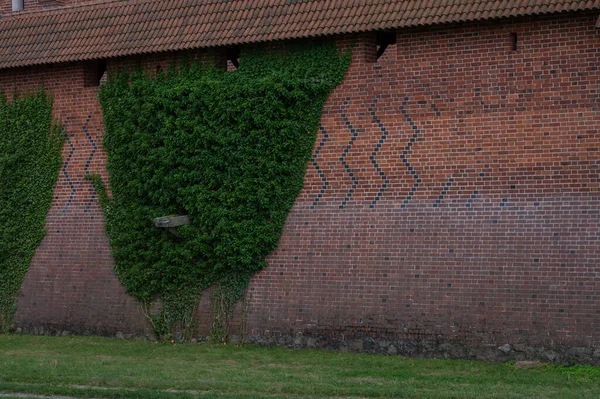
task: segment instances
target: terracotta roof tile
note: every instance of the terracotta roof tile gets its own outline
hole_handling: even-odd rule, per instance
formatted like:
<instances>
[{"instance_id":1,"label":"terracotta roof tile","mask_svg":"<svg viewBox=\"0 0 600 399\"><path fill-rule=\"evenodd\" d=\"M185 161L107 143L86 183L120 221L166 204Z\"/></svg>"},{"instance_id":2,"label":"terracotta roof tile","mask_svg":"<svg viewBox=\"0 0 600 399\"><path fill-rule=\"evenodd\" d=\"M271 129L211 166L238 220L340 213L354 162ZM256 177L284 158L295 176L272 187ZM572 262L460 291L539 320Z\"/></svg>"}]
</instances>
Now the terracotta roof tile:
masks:
<instances>
[{"instance_id":1,"label":"terracotta roof tile","mask_svg":"<svg viewBox=\"0 0 600 399\"><path fill-rule=\"evenodd\" d=\"M23 12L0 20L0 68L113 57L155 52L298 38L454 22L459 22L557 12L600 9L600 0L228 0L174 0L170 1L152 0L107 0L35 12ZM600 28L600 18L595 26Z\"/></svg>"}]
</instances>

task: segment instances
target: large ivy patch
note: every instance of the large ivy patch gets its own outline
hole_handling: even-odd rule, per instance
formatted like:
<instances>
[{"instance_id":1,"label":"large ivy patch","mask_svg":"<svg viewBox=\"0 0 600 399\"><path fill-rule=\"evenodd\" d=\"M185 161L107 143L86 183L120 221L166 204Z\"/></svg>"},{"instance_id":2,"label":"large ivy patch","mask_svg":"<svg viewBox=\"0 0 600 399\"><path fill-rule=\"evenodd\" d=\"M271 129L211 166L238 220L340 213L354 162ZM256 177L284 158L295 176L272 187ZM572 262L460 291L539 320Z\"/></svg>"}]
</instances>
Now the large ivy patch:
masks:
<instances>
[{"instance_id":1,"label":"large ivy patch","mask_svg":"<svg viewBox=\"0 0 600 399\"><path fill-rule=\"evenodd\" d=\"M242 296L251 276L266 265L266 257L277 245L286 217L303 185L303 179L314 143L323 106L331 90L340 83L349 64L349 54L342 55L330 42L310 45L294 45L278 52L258 51L243 57L239 70L229 72L194 62L171 69L154 77L139 70L112 77L99 93L106 129L104 144L108 157L109 180L112 196L110 200L98 177L93 177L100 193L118 276L128 292L141 300L158 333L165 336L175 328L189 329L202 291L214 284L215 321L212 335L223 340L227 333L227 322L236 303ZM154 226L153 219L164 215L188 215L192 224L168 231ZM156 299L160 304L157 312Z\"/></svg>"}]
</instances>

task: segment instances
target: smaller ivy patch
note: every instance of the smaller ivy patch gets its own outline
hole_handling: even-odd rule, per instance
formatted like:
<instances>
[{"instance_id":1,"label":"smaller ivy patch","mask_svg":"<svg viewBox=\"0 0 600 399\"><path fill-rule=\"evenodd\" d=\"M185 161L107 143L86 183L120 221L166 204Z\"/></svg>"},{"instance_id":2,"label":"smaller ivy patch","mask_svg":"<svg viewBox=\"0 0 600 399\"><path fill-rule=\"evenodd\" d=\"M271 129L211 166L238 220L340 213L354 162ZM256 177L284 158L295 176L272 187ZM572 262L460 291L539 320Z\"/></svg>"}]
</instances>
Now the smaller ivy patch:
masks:
<instances>
[{"instance_id":1,"label":"smaller ivy patch","mask_svg":"<svg viewBox=\"0 0 600 399\"><path fill-rule=\"evenodd\" d=\"M36 94L17 97L10 103L4 95L0 96L0 332L7 332L11 326L16 309L15 299L35 251L45 234L45 219L52 202L53 186L57 178L62 161L61 152L64 135L58 124L52 122L52 101L43 91Z\"/></svg>"}]
</instances>

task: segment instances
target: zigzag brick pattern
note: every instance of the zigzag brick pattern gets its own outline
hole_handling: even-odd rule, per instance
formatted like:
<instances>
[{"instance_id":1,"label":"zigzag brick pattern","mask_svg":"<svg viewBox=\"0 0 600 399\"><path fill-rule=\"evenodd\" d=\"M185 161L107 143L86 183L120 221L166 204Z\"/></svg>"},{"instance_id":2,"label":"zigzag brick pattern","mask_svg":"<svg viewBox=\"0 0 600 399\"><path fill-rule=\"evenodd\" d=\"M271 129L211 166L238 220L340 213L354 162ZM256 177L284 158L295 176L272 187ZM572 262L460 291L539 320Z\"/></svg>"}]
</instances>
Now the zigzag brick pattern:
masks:
<instances>
[{"instance_id":1,"label":"zigzag brick pattern","mask_svg":"<svg viewBox=\"0 0 600 399\"><path fill-rule=\"evenodd\" d=\"M62 168L62 173L67 184L68 184L70 191L68 195L68 198L62 210L63 214L67 212L74 198L76 190L75 186L68 172L69 164L71 160L76 149L72 142L70 138L71 134L67 132L65 140L69 148L69 152L65 161Z\"/></svg>"},{"instance_id":2,"label":"zigzag brick pattern","mask_svg":"<svg viewBox=\"0 0 600 399\"><path fill-rule=\"evenodd\" d=\"M84 169L84 177L90 173L90 167L94 158L95 153L98 149L97 145L91 134L89 129L90 121L94 114L93 112L88 115L84 125L83 126L83 130L87 138L92 149L86 161ZM92 205L96 197L96 193L97 192L93 191L90 196L85 209L86 213Z\"/></svg>"},{"instance_id":3,"label":"zigzag brick pattern","mask_svg":"<svg viewBox=\"0 0 600 399\"><path fill-rule=\"evenodd\" d=\"M374 208L377 203L381 198L385 190L390 184L389 180L377 161L377 155L380 150L388 137L389 133L381 121L377 117L375 110L375 105L376 107L379 98L375 98L372 102L370 108L368 110L381 131L382 135L376 145L371 154L370 158L373 166L379 174L381 178L382 183L377 194L369 207Z\"/></svg>"},{"instance_id":4,"label":"zigzag brick pattern","mask_svg":"<svg viewBox=\"0 0 600 399\"><path fill-rule=\"evenodd\" d=\"M339 207L342 210L350 200L359 183L359 179L355 176L354 172L347 162L346 159L353 146L354 143L358 137L358 130L352 125L345 112L341 112L341 116L347 128L351 135L351 138L347 145L345 146L339 159L343 167L351 181L351 185L352 184ZM344 104L346 107L348 104L348 100Z\"/></svg>"},{"instance_id":5,"label":"zigzag brick pattern","mask_svg":"<svg viewBox=\"0 0 600 399\"><path fill-rule=\"evenodd\" d=\"M407 196L402 203L400 207L405 208L413 197L418 189L421 182L418 173L410 162L409 157L411 153L411 149L421 132L417 125L407 112L405 108L408 102L408 96L399 109L407 123L408 123L413 132L400 156L402 162L414 180L414 182Z\"/></svg>"},{"instance_id":6,"label":"zigzag brick pattern","mask_svg":"<svg viewBox=\"0 0 600 399\"><path fill-rule=\"evenodd\" d=\"M329 183L322 169L318 163L318 157L320 152L327 141L328 137L329 137L324 127L321 124L318 129L322 136L318 146L311 157L311 161L314 167L322 181L323 184L319 192L316 196L311 206L311 209L315 207L326 192Z\"/></svg>"},{"instance_id":7,"label":"zigzag brick pattern","mask_svg":"<svg viewBox=\"0 0 600 399\"><path fill-rule=\"evenodd\" d=\"M453 179L452 175L444 185L442 190L440 194L433 205L434 208L439 206L440 204L448 193L454 181L454 177Z\"/></svg>"}]
</instances>

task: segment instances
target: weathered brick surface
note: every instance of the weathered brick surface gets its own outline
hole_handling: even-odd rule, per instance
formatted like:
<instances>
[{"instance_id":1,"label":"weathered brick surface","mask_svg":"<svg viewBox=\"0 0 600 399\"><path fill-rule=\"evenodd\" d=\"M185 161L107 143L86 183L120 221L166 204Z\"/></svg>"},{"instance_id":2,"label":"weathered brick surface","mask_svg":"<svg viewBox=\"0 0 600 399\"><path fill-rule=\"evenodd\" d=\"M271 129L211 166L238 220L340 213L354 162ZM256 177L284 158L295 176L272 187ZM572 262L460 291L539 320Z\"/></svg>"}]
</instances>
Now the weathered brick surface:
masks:
<instances>
[{"instance_id":1,"label":"weathered brick surface","mask_svg":"<svg viewBox=\"0 0 600 399\"><path fill-rule=\"evenodd\" d=\"M456 339L471 343L526 342L538 344L598 345L600 324L599 271L599 156L600 132L599 85L600 33L594 29L595 15L578 18L555 18L418 30L398 34L397 41L377 63L364 62L375 47L363 36L346 79L328 101L303 191L289 217L278 249L269 258L270 267L254 278L250 293L249 335L263 335L296 333L336 336L368 335L431 339ZM517 33L517 51L511 51L511 35Z\"/></svg>"},{"instance_id":2,"label":"weathered brick surface","mask_svg":"<svg viewBox=\"0 0 600 399\"><path fill-rule=\"evenodd\" d=\"M103 129L101 112L96 94L97 87L86 87L87 64L68 64L64 65L0 71L0 89L11 96L15 92L32 91L44 87L54 95L54 115L62 123L67 136L63 151L63 163L55 189L53 205L47 217L47 234L36 252L22 287L22 294L18 299L18 310L16 318L20 326L51 326L64 330L99 333L144 331L148 328L145 318L135 300L128 296L113 271L113 261L104 228L104 220L91 181L84 179L87 173L99 174L106 178L105 155L101 147Z\"/></svg>"},{"instance_id":3,"label":"weathered brick surface","mask_svg":"<svg viewBox=\"0 0 600 399\"><path fill-rule=\"evenodd\" d=\"M344 81L327 101L302 192L290 214L279 247L269 258L269 267L252 279L248 302L248 334L256 336L305 334L339 338L368 335L398 339L459 340L466 344L519 343L535 345L599 346L600 304L597 289L600 278L599 223L600 33L593 27L598 15L580 14L402 31L378 62L374 34L341 37L340 45L355 44L352 65ZM95 87L85 87L87 63L0 71L0 86L4 91L43 86L55 94L55 114L64 122L68 137L54 203L48 218L48 233L37 252L23 286L17 317L18 325L54 325L69 330L148 332L148 325L134 300L127 296L112 271L113 263L94 191L83 175L96 172L106 177L105 156L101 148L102 122ZM141 61L148 70L165 67L176 55L162 55L109 60L109 72ZM206 334L209 304L203 301L200 334ZM517 51L512 51L512 33L517 33Z\"/></svg>"},{"instance_id":4,"label":"weathered brick surface","mask_svg":"<svg viewBox=\"0 0 600 399\"><path fill-rule=\"evenodd\" d=\"M74 4L83 3L82 1L72 0L24 0L23 6L23 10L18 12L13 13L12 8L12 0L1 0L0 5L0 15L4 17L9 17L17 15L21 15L25 13L46 10L69 4ZM88 0L84 2L91 2L91 0Z\"/></svg>"}]
</instances>

